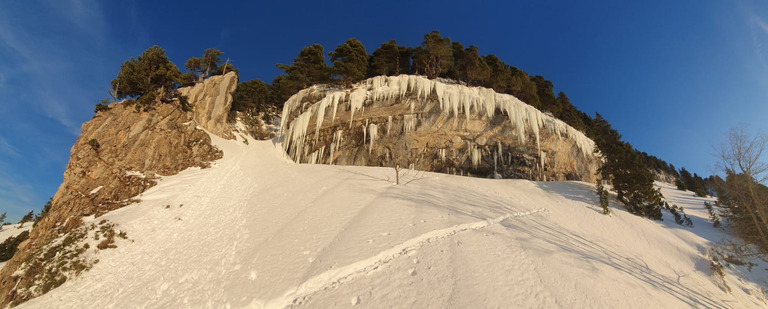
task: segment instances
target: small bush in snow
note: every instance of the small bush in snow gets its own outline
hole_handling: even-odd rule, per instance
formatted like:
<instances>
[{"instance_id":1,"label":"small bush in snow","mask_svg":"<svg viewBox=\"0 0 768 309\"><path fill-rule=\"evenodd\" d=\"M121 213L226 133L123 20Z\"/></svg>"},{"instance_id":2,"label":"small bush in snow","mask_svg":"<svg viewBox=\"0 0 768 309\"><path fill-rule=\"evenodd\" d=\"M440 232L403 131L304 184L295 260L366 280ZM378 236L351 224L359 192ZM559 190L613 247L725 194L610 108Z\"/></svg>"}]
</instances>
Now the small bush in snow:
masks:
<instances>
[{"instance_id":1,"label":"small bush in snow","mask_svg":"<svg viewBox=\"0 0 768 309\"><path fill-rule=\"evenodd\" d=\"M608 192L604 187L602 183L602 181L598 181L597 188L597 194L599 198L599 203L603 210L603 214L608 215L610 214L609 199Z\"/></svg>"}]
</instances>

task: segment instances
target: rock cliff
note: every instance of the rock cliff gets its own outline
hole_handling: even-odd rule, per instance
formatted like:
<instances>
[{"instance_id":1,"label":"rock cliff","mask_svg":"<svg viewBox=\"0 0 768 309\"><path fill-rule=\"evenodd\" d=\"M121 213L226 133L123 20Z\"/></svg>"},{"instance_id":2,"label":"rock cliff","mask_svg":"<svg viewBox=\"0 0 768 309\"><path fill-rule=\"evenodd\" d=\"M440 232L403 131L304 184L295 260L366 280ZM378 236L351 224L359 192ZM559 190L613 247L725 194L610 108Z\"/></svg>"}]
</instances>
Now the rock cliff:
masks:
<instances>
[{"instance_id":1,"label":"rock cliff","mask_svg":"<svg viewBox=\"0 0 768 309\"><path fill-rule=\"evenodd\" d=\"M496 93L491 89L458 85L447 81L437 81L418 76L399 75L390 77L380 76L363 81L351 89L316 87L303 90L289 99L284 106L281 128L285 150L294 161L305 163L411 167L419 170L471 175L483 177L520 178L539 180L577 180L593 182L600 158L594 154L594 143L581 132L509 95Z\"/></svg>"},{"instance_id":2,"label":"rock cliff","mask_svg":"<svg viewBox=\"0 0 768 309\"><path fill-rule=\"evenodd\" d=\"M225 122L233 99L231 95L237 84L237 77L234 72L223 76L215 76L192 87L179 89L180 93L187 96L189 101L194 107L194 112L183 112L178 103L156 105L151 111L141 112L123 103L111 104L109 110L100 112L82 126L82 133L72 148L69 162L64 173L63 182L54 196L51 209L35 226L28 240L20 245L17 253L0 272L0 307L25 301L30 295L17 293L17 287L33 285L34 275L17 271L37 249L82 225L82 217L92 215L96 216L131 203L131 199L156 184L157 176L172 175L191 167L207 167L211 161L221 158L223 153L212 145L210 137L201 127L224 138L232 138L231 126Z\"/></svg>"}]
</instances>

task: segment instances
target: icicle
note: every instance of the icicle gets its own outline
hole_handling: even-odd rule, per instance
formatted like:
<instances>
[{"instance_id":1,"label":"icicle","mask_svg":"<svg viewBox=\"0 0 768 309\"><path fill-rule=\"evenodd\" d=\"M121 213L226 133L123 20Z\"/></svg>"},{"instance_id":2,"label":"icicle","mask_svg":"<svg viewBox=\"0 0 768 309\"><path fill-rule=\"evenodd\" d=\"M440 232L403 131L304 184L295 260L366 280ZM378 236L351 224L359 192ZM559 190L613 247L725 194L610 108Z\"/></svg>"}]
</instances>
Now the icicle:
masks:
<instances>
[{"instance_id":1,"label":"icicle","mask_svg":"<svg viewBox=\"0 0 768 309\"><path fill-rule=\"evenodd\" d=\"M478 149L472 142L468 142L468 146L469 152L474 169L478 166L481 160L481 149Z\"/></svg>"},{"instance_id":2,"label":"icicle","mask_svg":"<svg viewBox=\"0 0 768 309\"><path fill-rule=\"evenodd\" d=\"M390 114L388 117L387 130L386 129L386 133L388 137L390 135L390 131L392 126L392 117Z\"/></svg>"},{"instance_id":3,"label":"icicle","mask_svg":"<svg viewBox=\"0 0 768 309\"><path fill-rule=\"evenodd\" d=\"M370 154L377 138L378 138L378 126L375 124L371 123L368 127L369 135L370 136L369 141L370 139L369 148L369 154Z\"/></svg>"},{"instance_id":4,"label":"icicle","mask_svg":"<svg viewBox=\"0 0 768 309\"><path fill-rule=\"evenodd\" d=\"M365 88L360 87L355 89L349 94L350 114L350 129L352 124L354 116L355 111L362 108L364 103L367 91Z\"/></svg>"},{"instance_id":5,"label":"icicle","mask_svg":"<svg viewBox=\"0 0 768 309\"><path fill-rule=\"evenodd\" d=\"M412 114L408 114L406 115L402 115L404 116L403 125L403 131L406 135L407 134L415 129L416 115Z\"/></svg>"},{"instance_id":6,"label":"icicle","mask_svg":"<svg viewBox=\"0 0 768 309\"><path fill-rule=\"evenodd\" d=\"M442 162L445 162L446 158L446 149L438 149L438 156Z\"/></svg>"}]
</instances>

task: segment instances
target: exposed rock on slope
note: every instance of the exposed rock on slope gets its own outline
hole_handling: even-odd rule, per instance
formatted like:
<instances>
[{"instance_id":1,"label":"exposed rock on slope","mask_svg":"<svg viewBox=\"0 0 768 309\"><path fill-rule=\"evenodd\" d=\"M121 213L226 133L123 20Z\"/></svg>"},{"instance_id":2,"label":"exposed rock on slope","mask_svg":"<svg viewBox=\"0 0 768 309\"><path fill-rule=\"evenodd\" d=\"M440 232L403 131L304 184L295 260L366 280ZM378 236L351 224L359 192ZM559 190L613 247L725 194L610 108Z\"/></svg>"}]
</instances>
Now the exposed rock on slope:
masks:
<instances>
[{"instance_id":1,"label":"exposed rock on slope","mask_svg":"<svg viewBox=\"0 0 768 309\"><path fill-rule=\"evenodd\" d=\"M469 87L432 80L417 76L400 75L391 77L380 76L363 81L351 89L335 89L315 87L301 91L289 99L284 106L281 130L285 138L284 146L291 158L298 162L352 165L413 167L420 170L472 175L541 180L572 180L593 181L599 158L593 153L594 143L581 132L509 95L495 93L491 88Z\"/></svg>"},{"instance_id":2,"label":"exposed rock on slope","mask_svg":"<svg viewBox=\"0 0 768 309\"><path fill-rule=\"evenodd\" d=\"M231 93L236 89L237 75L232 73L223 76L215 76L193 87L180 89L181 93L187 95L190 103L194 105L194 113L183 112L177 104L160 104L148 112L137 112L135 108L121 103L111 105L108 111L99 112L94 118L82 125L82 134L72 148L69 163L64 174L64 180L53 198L51 209L32 231L29 240L21 244L17 253L0 272L0 307L25 301L28 296L16 294L16 288L33 284L34 274L14 273L37 249L63 234L72 231L82 224L81 217L91 215L99 215L130 203L130 199L156 184L155 175L171 175L191 167L207 167L211 161L221 158L223 153L211 144L210 136L197 125L225 138L232 138L231 127L225 122L232 100Z\"/></svg>"},{"instance_id":3,"label":"exposed rock on slope","mask_svg":"<svg viewBox=\"0 0 768 309\"><path fill-rule=\"evenodd\" d=\"M232 94L237 86L238 80L237 76L234 71L222 76L215 76L210 78L204 82L191 87L187 87L179 89L180 94L188 97L189 101L194 105L194 118L197 123L212 133L224 138L231 139L233 138L231 127L227 123L227 116L231 108L232 100Z\"/></svg>"}]
</instances>

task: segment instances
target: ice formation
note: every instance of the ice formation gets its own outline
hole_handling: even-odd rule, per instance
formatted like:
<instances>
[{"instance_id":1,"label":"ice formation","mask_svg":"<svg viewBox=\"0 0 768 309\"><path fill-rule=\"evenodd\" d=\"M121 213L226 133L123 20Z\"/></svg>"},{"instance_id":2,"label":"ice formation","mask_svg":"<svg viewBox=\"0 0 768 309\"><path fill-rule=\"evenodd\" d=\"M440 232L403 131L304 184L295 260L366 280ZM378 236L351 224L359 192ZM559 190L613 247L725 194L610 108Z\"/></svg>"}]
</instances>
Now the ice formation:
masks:
<instances>
[{"instance_id":1,"label":"ice formation","mask_svg":"<svg viewBox=\"0 0 768 309\"><path fill-rule=\"evenodd\" d=\"M403 124L403 131L406 135L407 134L413 130L415 128L416 124L416 115L412 114L407 114L402 116L404 117Z\"/></svg>"},{"instance_id":2,"label":"ice formation","mask_svg":"<svg viewBox=\"0 0 768 309\"><path fill-rule=\"evenodd\" d=\"M369 142L370 140L369 147L369 152L370 154L374 146L375 142L378 137L378 126L372 123L368 125Z\"/></svg>"},{"instance_id":3,"label":"ice formation","mask_svg":"<svg viewBox=\"0 0 768 309\"><path fill-rule=\"evenodd\" d=\"M470 87L433 80L421 76L407 75L397 76L378 76L360 82L352 89L339 89L314 87L300 91L285 102L282 114L280 134L285 138L283 145L291 158L297 162L322 161L322 154L316 153L321 157L308 158L304 148L309 146L305 139L311 118L315 119L315 144L318 137L319 130L326 118L326 109L332 108L331 122L335 121L336 112L339 104L344 104L343 108L350 111L350 129L356 112L364 110L364 103L408 97L407 103L411 109L417 102L435 98L443 112L453 117L463 116L468 120L473 114L479 117L493 117L497 111L506 114L516 131L516 136L521 144L525 142L528 131L533 133L537 148L539 148L541 130L546 130L555 135L568 137L574 140L584 156L593 152L594 142L582 133L558 119L546 114L510 95L497 93L491 89L479 87ZM406 134L416 128L416 113L403 115L403 130ZM338 148L337 144L329 148L331 157ZM391 129L391 115L387 124L387 135ZM298 116L288 119L298 109ZM498 156L502 159L504 154L500 148ZM306 104L313 99L322 96L311 104Z\"/></svg>"}]
</instances>

